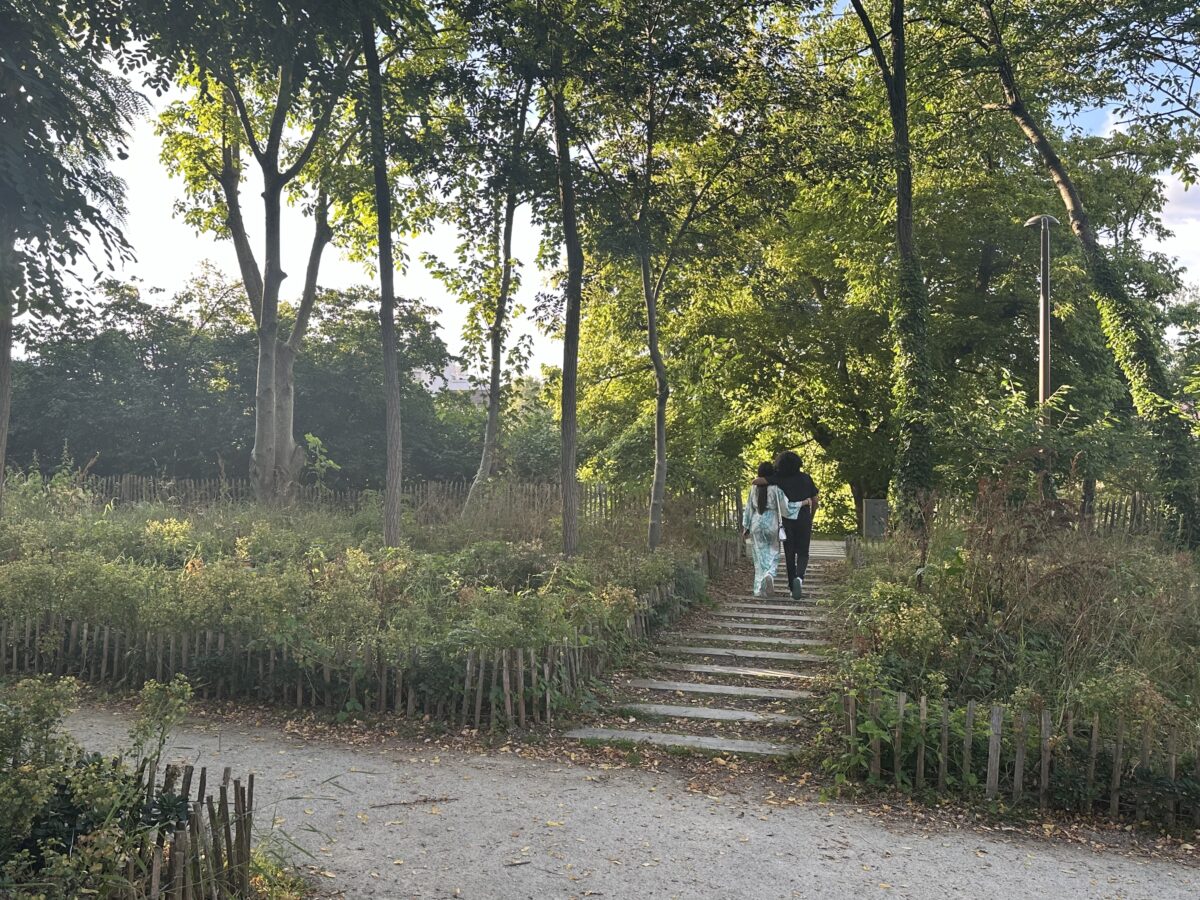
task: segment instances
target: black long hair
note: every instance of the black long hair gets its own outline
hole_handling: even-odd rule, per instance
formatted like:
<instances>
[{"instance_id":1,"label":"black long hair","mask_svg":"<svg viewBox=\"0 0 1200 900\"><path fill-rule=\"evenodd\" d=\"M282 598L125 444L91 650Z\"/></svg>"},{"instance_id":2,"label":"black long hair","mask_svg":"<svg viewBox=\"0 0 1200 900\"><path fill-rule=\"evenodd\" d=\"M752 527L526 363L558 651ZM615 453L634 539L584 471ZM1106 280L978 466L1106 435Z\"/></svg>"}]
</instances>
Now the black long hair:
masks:
<instances>
[{"instance_id":1,"label":"black long hair","mask_svg":"<svg viewBox=\"0 0 1200 900\"><path fill-rule=\"evenodd\" d=\"M756 485L756 499L758 510L760 514L765 513L767 507L769 486L766 484ZM765 461L760 463L757 469L757 475L762 478L769 478L775 474L776 468L770 461Z\"/></svg>"},{"instance_id":2,"label":"black long hair","mask_svg":"<svg viewBox=\"0 0 1200 900\"><path fill-rule=\"evenodd\" d=\"M776 474L781 478L786 478L799 474L802 470L803 463L799 455L793 451L786 450L779 453L774 461L774 466Z\"/></svg>"}]
</instances>

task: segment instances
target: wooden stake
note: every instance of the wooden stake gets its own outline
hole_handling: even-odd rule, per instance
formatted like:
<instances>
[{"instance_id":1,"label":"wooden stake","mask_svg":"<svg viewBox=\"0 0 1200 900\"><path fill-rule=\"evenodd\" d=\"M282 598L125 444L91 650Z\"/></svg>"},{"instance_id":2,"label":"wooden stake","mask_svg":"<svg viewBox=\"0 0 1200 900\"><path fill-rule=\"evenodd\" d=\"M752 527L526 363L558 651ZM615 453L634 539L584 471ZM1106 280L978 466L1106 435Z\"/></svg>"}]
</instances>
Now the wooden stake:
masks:
<instances>
[{"instance_id":1,"label":"wooden stake","mask_svg":"<svg viewBox=\"0 0 1200 900\"><path fill-rule=\"evenodd\" d=\"M1014 805L1020 802L1023 796L1024 788L1024 773L1026 750L1028 718L1028 711L1022 710L1014 724L1014 738L1015 748L1013 792L1012 796Z\"/></svg>"},{"instance_id":2,"label":"wooden stake","mask_svg":"<svg viewBox=\"0 0 1200 900\"><path fill-rule=\"evenodd\" d=\"M1114 748L1112 775L1110 785L1109 812L1110 818L1117 819L1119 815L1120 790L1123 762L1123 747L1125 724L1124 713L1118 717L1117 731Z\"/></svg>"},{"instance_id":3,"label":"wooden stake","mask_svg":"<svg viewBox=\"0 0 1200 900\"><path fill-rule=\"evenodd\" d=\"M1039 808L1044 813L1048 809L1049 801L1049 785L1051 762L1052 719L1050 710L1044 707L1041 712L1041 749L1039 787Z\"/></svg>"},{"instance_id":4,"label":"wooden stake","mask_svg":"<svg viewBox=\"0 0 1200 900\"><path fill-rule=\"evenodd\" d=\"M870 739L870 777L872 781L877 781L881 773L881 743L877 732L880 725L879 717L880 711L880 689L876 688L872 690L869 708L869 714L873 727L873 732Z\"/></svg>"},{"instance_id":5,"label":"wooden stake","mask_svg":"<svg viewBox=\"0 0 1200 900\"><path fill-rule=\"evenodd\" d=\"M1100 739L1100 721L1098 712L1093 714L1089 750L1089 759L1086 778L1084 812L1090 814L1092 810L1095 794L1095 778Z\"/></svg>"},{"instance_id":6,"label":"wooden stake","mask_svg":"<svg viewBox=\"0 0 1200 900\"><path fill-rule=\"evenodd\" d=\"M899 787L902 783L902 745L903 729L907 697L905 692L898 692L896 697L898 718L894 733L893 760L895 784Z\"/></svg>"},{"instance_id":7,"label":"wooden stake","mask_svg":"<svg viewBox=\"0 0 1200 900\"><path fill-rule=\"evenodd\" d=\"M1003 719L1003 708L994 704L991 710L988 758L985 793L986 799L991 800L995 799L998 793L1001 743Z\"/></svg>"},{"instance_id":8,"label":"wooden stake","mask_svg":"<svg viewBox=\"0 0 1200 900\"><path fill-rule=\"evenodd\" d=\"M962 788L964 792L969 788L971 773L974 722L976 705L975 700L970 700L967 705L964 727L964 734L962 752Z\"/></svg>"},{"instance_id":9,"label":"wooden stake","mask_svg":"<svg viewBox=\"0 0 1200 900\"><path fill-rule=\"evenodd\" d=\"M1173 724L1168 735L1166 774L1171 783L1171 795L1167 801L1165 813L1165 820L1168 827L1173 827L1176 823L1177 797L1177 770L1178 756L1177 752L1178 726Z\"/></svg>"},{"instance_id":10,"label":"wooden stake","mask_svg":"<svg viewBox=\"0 0 1200 900\"><path fill-rule=\"evenodd\" d=\"M948 701L943 697L941 704L941 726L939 746L939 759L937 789L940 793L946 790L948 771L949 739L949 710Z\"/></svg>"},{"instance_id":11,"label":"wooden stake","mask_svg":"<svg viewBox=\"0 0 1200 900\"><path fill-rule=\"evenodd\" d=\"M927 697L922 695L919 702L919 724L916 764L915 789L919 791L925 788L925 762L927 718L928 711L927 706Z\"/></svg>"}]
</instances>

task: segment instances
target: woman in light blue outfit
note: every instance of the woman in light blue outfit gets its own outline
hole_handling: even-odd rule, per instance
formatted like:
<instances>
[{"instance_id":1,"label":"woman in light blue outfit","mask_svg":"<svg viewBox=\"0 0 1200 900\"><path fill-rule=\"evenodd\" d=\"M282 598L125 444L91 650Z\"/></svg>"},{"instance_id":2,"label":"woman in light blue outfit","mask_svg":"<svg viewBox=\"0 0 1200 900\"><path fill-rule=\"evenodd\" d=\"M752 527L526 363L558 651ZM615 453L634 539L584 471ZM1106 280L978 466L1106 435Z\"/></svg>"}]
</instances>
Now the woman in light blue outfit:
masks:
<instances>
[{"instance_id":1,"label":"woman in light blue outfit","mask_svg":"<svg viewBox=\"0 0 1200 900\"><path fill-rule=\"evenodd\" d=\"M774 592L774 580L780 556L780 538L781 516L795 517L801 503L790 504L782 489L773 485L762 484L752 486L744 508L742 524L749 551L755 565L754 594L760 597L771 596ZM771 462L764 462L759 465L757 473L760 478L769 478L775 473Z\"/></svg>"}]
</instances>

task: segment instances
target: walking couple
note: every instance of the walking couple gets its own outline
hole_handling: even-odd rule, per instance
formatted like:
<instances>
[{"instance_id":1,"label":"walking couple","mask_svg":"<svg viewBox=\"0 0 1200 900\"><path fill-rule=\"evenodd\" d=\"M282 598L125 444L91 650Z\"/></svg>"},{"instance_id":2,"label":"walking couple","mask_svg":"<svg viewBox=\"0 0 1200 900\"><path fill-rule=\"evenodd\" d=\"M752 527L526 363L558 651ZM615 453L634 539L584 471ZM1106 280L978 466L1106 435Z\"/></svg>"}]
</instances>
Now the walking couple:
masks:
<instances>
[{"instance_id":1,"label":"walking couple","mask_svg":"<svg viewBox=\"0 0 1200 900\"><path fill-rule=\"evenodd\" d=\"M760 462L745 504L742 522L743 534L755 566L754 594L759 597L772 595L781 547L785 556L788 584L792 597L797 600L802 599L803 581L808 564L813 518L816 509L818 492L811 477L802 470L802 461L796 452L784 451L772 462Z\"/></svg>"}]
</instances>

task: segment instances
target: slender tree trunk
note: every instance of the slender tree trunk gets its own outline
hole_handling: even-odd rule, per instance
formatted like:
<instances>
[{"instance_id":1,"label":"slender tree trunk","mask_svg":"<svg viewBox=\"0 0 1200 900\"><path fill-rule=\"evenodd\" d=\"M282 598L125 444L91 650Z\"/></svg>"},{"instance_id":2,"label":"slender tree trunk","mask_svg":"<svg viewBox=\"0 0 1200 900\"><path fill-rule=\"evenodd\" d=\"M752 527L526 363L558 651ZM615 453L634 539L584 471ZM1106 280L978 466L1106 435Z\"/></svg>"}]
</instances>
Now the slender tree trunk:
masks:
<instances>
[{"instance_id":1,"label":"slender tree trunk","mask_svg":"<svg viewBox=\"0 0 1200 900\"><path fill-rule=\"evenodd\" d=\"M512 235L516 204L516 191L511 186L507 193L504 211L503 229L498 249L502 263L501 282L497 298L493 321L489 333L489 345L490 363L488 397L488 412L479 468L470 488L463 512L464 516L468 514L483 487L491 477L499 440L502 391L502 360L504 331L512 276L511 253Z\"/></svg>"},{"instance_id":2,"label":"slender tree trunk","mask_svg":"<svg viewBox=\"0 0 1200 900\"><path fill-rule=\"evenodd\" d=\"M1007 110L1046 166L1065 206L1072 231L1080 242L1105 336L1123 373L1139 416L1145 421L1154 439L1157 475L1170 514L1181 521L1183 539L1192 546L1200 540L1200 511L1196 499L1195 472L1192 459L1196 449L1188 424L1171 399L1171 390L1160 353L1159 341L1145 310L1130 296L1108 256L1100 244L1077 187L1039 121L1031 113L1020 93L991 0L981 0Z\"/></svg>"},{"instance_id":3,"label":"slender tree trunk","mask_svg":"<svg viewBox=\"0 0 1200 900\"><path fill-rule=\"evenodd\" d=\"M932 393L928 338L929 300L914 236L913 217L913 181L908 117L905 0L892 0L889 35L891 59L889 64L881 42L860 0L851 0L864 27L887 92L893 135L893 163L896 185L897 296L890 315L895 344L893 389L898 441L894 485L899 523L923 539L928 525L926 518L933 490L933 454L929 404Z\"/></svg>"},{"instance_id":4,"label":"slender tree trunk","mask_svg":"<svg viewBox=\"0 0 1200 900\"><path fill-rule=\"evenodd\" d=\"M658 298L655 291L652 277L650 252L644 241L640 254L642 282L647 315L648 337L648 347L655 374L656 389L655 438L655 458L650 505L648 535L648 547L652 552L661 545L663 534L663 515L668 463L666 433L666 416L670 390L667 371L660 347L658 320Z\"/></svg>"},{"instance_id":5,"label":"slender tree trunk","mask_svg":"<svg viewBox=\"0 0 1200 900\"><path fill-rule=\"evenodd\" d=\"M488 414L479 468L470 488L464 510L465 517L482 487L491 477L499 442L502 376L502 353L513 274L512 255L512 242L514 222L518 199L518 170L526 125L525 121L532 89L532 81L526 80L522 86L514 117L509 156L502 229L498 250L501 263L501 278L492 325L490 329L490 364L488 402Z\"/></svg>"},{"instance_id":6,"label":"slender tree trunk","mask_svg":"<svg viewBox=\"0 0 1200 900\"><path fill-rule=\"evenodd\" d=\"M574 178L570 149L570 133L561 78L556 78L551 85L551 98L554 126L557 176L567 262L567 276L565 288L564 337L561 406L561 474L563 549L567 556L577 553L579 541L577 466L577 383L584 256L578 228Z\"/></svg>"},{"instance_id":7,"label":"slender tree trunk","mask_svg":"<svg viewBox=\"0 0 1200 900\"><path fill-rule=\"evenodd\" d=\"M306 461L306 448L295 440L294 429L295 381L294 370L316 298L318 277L324 249L333 236L328 221L328 199L323 189L318 196L314 216L315 222L313 239L306 268L305 280L295 322L287 340L278 342L276 353L275 460L276 481L275 490L278 498L285 501L293 499Z\"/></svg>"},{"instance_id":8,"label":"slender tree trunk","mask_svg":"<svg viewBox=\"0 0 1200 900\"><path fill-rule=\"evenodd\" d=\"M391 202L383 128L384 116L381 77L373 20L364 17L361 26L368 82L369 153L372 162L377 220L378 262L380 281L380 318L386 404L387 459L384 506L384 542L386 546L398 546L401 536L403 454L398 347L395 324L394 265L392 241Z\"/></svg>"},{"instance_id":9,"label":"slender tree trunk","mask_svg":"<svg viewBox=\"0 0 1200 900\"><path fill-rule=\"evenodd\" d=\"M4 504L7 442L10 425L12 391L13 304L6 273L4 271L4 261L0 261L0 516L4 513Z\"/></svg>"}]
</instances>

